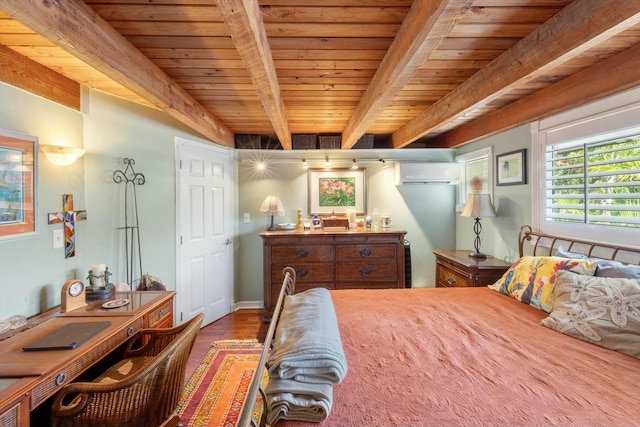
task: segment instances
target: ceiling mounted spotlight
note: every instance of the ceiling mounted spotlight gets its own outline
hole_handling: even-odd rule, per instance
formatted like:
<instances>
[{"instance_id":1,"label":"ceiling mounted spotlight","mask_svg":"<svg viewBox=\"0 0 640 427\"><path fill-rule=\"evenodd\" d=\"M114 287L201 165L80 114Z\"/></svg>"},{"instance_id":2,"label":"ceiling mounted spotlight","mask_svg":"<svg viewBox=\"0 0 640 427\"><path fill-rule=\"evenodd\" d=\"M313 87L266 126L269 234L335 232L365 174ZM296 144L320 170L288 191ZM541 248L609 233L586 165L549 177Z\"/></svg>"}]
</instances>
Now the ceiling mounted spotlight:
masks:
<instances>
[{"instance_id":1,"label":"ceiling mounted spotlight","mask_svg":"<svg viewBox=\"0 0 640 427\"><path fill-rule=\"evenodd\" d=\"M352 167L350 168L355 169L359 169L359 168L355 159L353 159Z\"/></svg>"},{"instance_id":2,"label":"ceiling mounted spotlight","mask_svg":"<svg viewBox=\"0 0 640 427\"><path fill-rule=\"evenodd\" d=\"M329 168L330 166L331 168L331 161L330 163L329 159L327 155L325 158L325 167Z\"/></svg>"},{"instance_id":3,"label":"ceiling mounted spotlight","mask_svg":"<svg viewBox=\"0 0 640 427\"><path fill-rule=\"evenodd\" d=\"M387 168L388 165L384 159L380 159L380 163L382 164L382 168Z\"/></svg>"},{"instance_id":4,"label":"ceiling mounted spotlight","mask_svg":"<svg viewBox=\"0 0 640 427\"><path fill-rule=\"evenodd\" d=\"M309 168L309 164L307 163L306 159L302 159L302 165L303 169L307 169Z\"/></svg>"}]
</instances>

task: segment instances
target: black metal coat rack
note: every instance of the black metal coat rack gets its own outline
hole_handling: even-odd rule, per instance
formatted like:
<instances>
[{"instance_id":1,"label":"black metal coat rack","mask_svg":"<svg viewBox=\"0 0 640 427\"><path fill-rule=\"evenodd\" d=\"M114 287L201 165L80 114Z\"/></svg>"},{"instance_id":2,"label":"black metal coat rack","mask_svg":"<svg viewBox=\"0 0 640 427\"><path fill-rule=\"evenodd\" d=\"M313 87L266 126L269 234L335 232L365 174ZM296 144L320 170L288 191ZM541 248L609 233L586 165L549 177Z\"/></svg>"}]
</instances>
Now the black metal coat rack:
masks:
<instances>
[{"instance_id":1,"label":"black metal coat rack","mask_svg":"<svg viewBox=\"0 0 640 427\"><path fill-rule=\"evenodd\" d=\"M135 254L137 251L139 273L142 277L142 268L140 238L140 232L137 203L136 186L144 185L145 179L143 174L134 172L135 159L124 158L123 161L125 166L125 170L116 170L113 174L113 179L115 183L125 183L125 195L124 206L125 226L119 229L124 229L125 233L125 273L127 282L134 291L135 289L133 285L134 279L134 260ZM130 212L129 205L130 200L133 205L133 212L131 212L134 216L132 224L128 221Z\"/></svg>"}]
</instances>

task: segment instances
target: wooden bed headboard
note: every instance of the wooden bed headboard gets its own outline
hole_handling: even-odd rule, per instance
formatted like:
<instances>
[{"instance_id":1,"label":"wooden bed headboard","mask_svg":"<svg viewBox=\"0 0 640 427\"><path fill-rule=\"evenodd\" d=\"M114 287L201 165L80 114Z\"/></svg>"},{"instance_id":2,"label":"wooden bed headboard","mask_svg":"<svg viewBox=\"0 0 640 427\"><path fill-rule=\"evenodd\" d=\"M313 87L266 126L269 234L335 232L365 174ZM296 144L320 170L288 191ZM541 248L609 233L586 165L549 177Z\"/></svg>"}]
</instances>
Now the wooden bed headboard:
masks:
<instances>
[{"instance_id":1,"label":"wooden bed headboard","mask_svg":"<svg viewBox=\"0 0 640 427\"><path fill-rule=\"evenodd\" d=\"M570 252L583 254L591 258L595 258L619 261L626 264L631 264L640 265L640 248L635 248L595 242L552 235L532 230L530 226L526 225L521 227L519 235L519 252L520 256L527 255L542 256L555 255L560 246Z\"/></svg>"}]
</instances>

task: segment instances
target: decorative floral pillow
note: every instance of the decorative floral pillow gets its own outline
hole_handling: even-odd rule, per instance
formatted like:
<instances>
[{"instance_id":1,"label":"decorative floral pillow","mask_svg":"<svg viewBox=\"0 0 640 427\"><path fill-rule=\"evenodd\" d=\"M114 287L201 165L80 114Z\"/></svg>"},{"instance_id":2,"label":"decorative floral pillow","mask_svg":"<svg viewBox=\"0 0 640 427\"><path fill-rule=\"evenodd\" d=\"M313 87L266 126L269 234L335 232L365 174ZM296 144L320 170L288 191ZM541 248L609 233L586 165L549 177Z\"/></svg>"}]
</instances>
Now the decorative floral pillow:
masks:
<instances>
[{"instance_id":1,"label":"decorative floral pillow","mask_svg":"<svg viewBox=\"0 0 640 427\"><path fill-rule=\"evenodd\" d=\"M552 256L523 256L510 267L499 280L488 287L494 290L514 298L524 303L548 312L552 311L555 297L554 290L556 280L556 272L565 270L584 275L594 275L596 264L588 260L574 259Z\"/></svg>"},{"instance_id":2,"label":"decorative floral pillow","mask_svg":"<svg viewBox=\"0 0 640 427\"><path fill-rule=\"evenodd\" d=\"M548 317L541 321L541 325L557 331L598 345L640 359L640 280L623 278L611 278L586 276L560 271L557 275L557 282L555 307Z\"/></svg>"}]
</instances>

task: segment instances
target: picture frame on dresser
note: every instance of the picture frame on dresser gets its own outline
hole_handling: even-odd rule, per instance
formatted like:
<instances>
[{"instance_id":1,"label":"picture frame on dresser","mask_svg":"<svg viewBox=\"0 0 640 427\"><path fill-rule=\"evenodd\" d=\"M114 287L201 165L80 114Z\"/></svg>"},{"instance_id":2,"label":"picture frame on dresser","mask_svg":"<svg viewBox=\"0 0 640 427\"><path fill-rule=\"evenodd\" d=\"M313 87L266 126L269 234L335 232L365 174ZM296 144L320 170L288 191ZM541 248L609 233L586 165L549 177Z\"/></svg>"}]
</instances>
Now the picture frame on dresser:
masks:
<instances>
[{"instance_id":1,"label":"picture frame on dresser","mask_svg":"<svg viewBox=\"0 0 640 427\"><path fill-rule=\"evenodd\" d=\"M346 215L349 210L355 210L356 215L364 215L366 204L366 168L356 169L342 168L329 170L321 169L308 169L308 209L309 215L328 215L335 214Z\"/></svg>"},{"instance_id":2,"label":"picture frame on dresser","mask_svg":"<svg viewBox=\"0 0 640 427\"><path fill-rule=\"evenodd\" d=\"M38 231L37 210L37 188L38 138L7 130L0 129L0 241L27 237L36 235Z\"/></svg>"}]
</instances>

